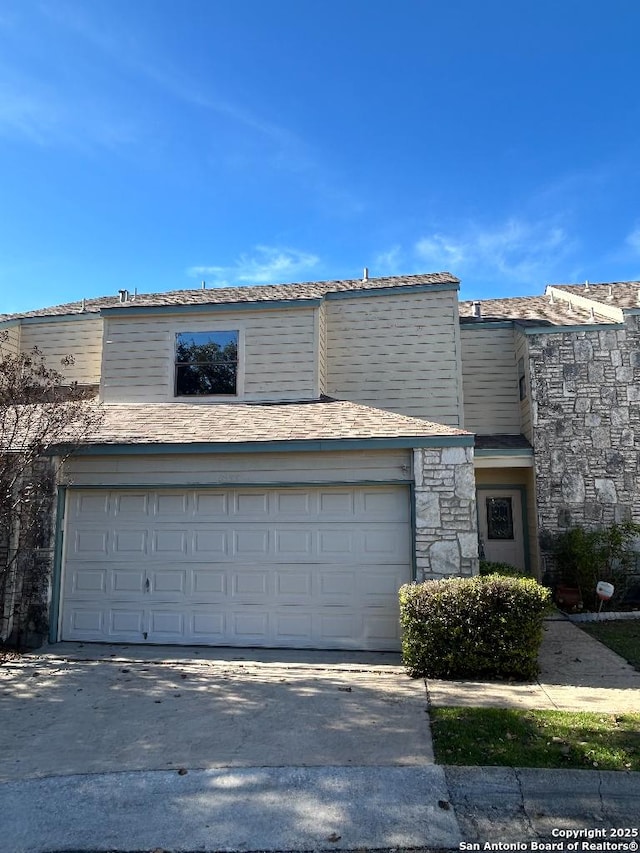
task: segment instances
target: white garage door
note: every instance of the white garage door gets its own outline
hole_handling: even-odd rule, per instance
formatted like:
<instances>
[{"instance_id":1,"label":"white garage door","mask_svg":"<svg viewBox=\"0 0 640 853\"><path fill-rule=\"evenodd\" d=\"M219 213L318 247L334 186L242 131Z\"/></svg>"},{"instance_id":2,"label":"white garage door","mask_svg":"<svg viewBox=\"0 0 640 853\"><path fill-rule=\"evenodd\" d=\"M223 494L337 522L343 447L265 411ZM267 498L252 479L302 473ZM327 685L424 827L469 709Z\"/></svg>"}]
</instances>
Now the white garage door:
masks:
<instances>
[{"instance_id":1,"label":"white garage door","mask_svg":"<svg viewBox=\"0 0 640 853\"><path fill-rule=\"evenodd\" d=\"M397 649L399 645L397 590L411 578L411 533L408 489L399 486L341 487L120 490L69 490L63 568L61 640L310 648Z\"/></svg>"}]
</instances>

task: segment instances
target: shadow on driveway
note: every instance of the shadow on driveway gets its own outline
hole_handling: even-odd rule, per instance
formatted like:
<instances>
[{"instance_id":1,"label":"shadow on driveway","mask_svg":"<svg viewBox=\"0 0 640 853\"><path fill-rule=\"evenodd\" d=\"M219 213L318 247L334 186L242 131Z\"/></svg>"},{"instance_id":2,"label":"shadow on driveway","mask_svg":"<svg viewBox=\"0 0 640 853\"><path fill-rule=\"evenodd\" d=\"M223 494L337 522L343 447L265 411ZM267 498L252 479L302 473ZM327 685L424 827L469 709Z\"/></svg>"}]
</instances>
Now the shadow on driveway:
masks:
<instances>
[{"instance_id":1,"label":"shadow on driveway","mask_svg":"<svg viewBox=\"0 0 640 853\"><path fill-rule=\"evenodd\" d=\"M171 655L185 655L185 659L164 660L160 650L135 647L114 653L97 646L97 659L73 660L59 656L59 645L46 652L8 661L0 669L0 781L53 775L189 768L314 766L414 766L433 763L423 682L410 680L399 665L341 661L321 653L299 653L299 660L279 661L277 651L269 661L186 658L188 649L171 649ZM92 657L85 645L82 656Z\"/></svg>"}]
</instances>

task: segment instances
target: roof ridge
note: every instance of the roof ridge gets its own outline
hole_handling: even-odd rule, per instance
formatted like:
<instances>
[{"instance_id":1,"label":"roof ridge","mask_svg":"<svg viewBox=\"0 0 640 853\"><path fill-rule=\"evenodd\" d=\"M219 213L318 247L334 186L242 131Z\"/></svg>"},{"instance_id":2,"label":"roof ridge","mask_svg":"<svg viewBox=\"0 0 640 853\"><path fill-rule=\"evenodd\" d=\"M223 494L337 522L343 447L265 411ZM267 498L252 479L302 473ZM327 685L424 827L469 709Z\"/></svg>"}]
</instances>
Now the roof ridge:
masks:
<instances>
[{"instance_id":1,"label":"roof ridge","mask_svg":"<svg viewBox=\"0 0 640 853\"><path fill-rule=\"evenodd\" d=\"M136 292L123 302L118 295L107 295L82 299L30 311L0 314L0 322L46 316L85 315L97 314L102 308L106 310L125 306L131 308L138 305L142 307L171 306L182 304L199 305L244 303L254 301L265 301L295 298L302 300L321 297L331 292L360 291L425 284L459 284L460 280L447 271L387 276L282 283L230 285L226 287L190 288L144 293Z\"/></svg>"}]
</instances>

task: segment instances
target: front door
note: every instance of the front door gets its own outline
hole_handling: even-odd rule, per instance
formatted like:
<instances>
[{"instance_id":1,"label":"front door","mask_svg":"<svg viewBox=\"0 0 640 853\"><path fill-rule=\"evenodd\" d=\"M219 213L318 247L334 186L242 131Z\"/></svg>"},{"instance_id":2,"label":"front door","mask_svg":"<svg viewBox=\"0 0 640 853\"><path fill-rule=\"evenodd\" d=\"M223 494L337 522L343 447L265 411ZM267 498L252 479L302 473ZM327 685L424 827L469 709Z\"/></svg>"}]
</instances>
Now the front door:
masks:
<instances>
[{"instance_id":1,"label":"front door","mask_svg":"<svg viewBox=\"0 0 640 853\"><path fill-rule=\"evenodd\" d=\"M516 489L498 489L479 489L477 493L478 516L481 552L486 560L507 563L523 571L526 569L525 559L521 492Z\"/></svg>"}]
</instances>

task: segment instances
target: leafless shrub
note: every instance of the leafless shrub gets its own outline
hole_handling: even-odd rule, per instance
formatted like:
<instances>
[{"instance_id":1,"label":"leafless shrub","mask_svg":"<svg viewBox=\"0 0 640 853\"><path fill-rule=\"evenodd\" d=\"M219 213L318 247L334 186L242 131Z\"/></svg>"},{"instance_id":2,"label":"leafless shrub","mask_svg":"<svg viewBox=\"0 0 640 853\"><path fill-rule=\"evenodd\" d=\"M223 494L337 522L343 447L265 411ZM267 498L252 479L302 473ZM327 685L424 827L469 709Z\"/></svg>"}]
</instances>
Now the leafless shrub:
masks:
<instances>
[{"instance_id":1,"label":"leafless shrub","mask_svg":"<svg viewBox=\"0 0 640 853\"><path fill-rule=\"evenodd\" d=\"M101 421L100 407L81 386L67 381L63 373L47 366L44 355L36 348L26 353L12 352L7 331L0 331L0 642L21 645L29 633L45 633L47 602L53 538L53 518L57 476L62 464L81 444L86 443ZM62 363L63 369L74 362L69 355Z\"/></svg>"}]
</instances>

